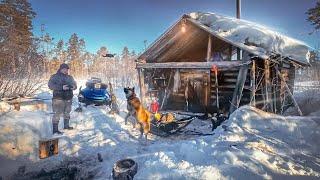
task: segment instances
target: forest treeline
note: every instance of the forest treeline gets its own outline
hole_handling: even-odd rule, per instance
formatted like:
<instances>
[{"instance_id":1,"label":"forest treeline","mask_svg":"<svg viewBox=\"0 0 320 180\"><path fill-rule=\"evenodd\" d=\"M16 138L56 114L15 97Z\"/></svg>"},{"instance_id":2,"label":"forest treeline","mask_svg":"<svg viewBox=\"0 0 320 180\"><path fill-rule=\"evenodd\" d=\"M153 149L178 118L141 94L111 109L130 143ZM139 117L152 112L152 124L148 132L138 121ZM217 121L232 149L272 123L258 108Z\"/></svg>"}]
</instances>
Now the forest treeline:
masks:
<instances>
[{"instance_id":1,"label":"forest treeline","mask_svg":"<svg viewBox=\"0 0 320 180\"><path fill-rule=\"evenodd\" d=\"M77 79L85 79L93 76L101 78L105 81L110 82L115 86L131 86L136 84L137 80L135 66L135 60L137 55L134 51L130 51L127 47L124 47L122 53L110 58L101 56L109 53L107 47L102 47L95 53L87 52L85 39L78 36L77 33L72 34L69 39L65 40L53 37L45 31L44 26L38 27L33 27L32 22L36 15L32 8L31 4L26 0L0 0L0 93L0 99L4 97L31 95L43 86L50 75L56 72L60 64L64 62L70 64L70 73ZM33 28L41 28L41 35L36 36L33 32Z\"/></svg>"}]
</instances>

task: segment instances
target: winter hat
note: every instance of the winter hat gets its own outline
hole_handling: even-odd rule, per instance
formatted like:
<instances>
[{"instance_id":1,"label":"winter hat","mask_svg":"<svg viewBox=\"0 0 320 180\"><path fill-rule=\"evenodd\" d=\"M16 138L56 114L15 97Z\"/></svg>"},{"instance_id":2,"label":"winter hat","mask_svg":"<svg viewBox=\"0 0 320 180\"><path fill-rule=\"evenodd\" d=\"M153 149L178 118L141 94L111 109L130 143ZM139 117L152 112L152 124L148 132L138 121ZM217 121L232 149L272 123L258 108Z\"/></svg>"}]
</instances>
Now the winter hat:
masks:
<instances>
[{"instance_id":1,"label":"winter hat","mask_svg":"<svg viewBox=\"0 0 320 180\"><path fill-rule=\"evenodd\" d=\"M69 64L64 63L62 64L61 64L59 69L70 69L68 65Z\"/></svg>"}]
</instances>

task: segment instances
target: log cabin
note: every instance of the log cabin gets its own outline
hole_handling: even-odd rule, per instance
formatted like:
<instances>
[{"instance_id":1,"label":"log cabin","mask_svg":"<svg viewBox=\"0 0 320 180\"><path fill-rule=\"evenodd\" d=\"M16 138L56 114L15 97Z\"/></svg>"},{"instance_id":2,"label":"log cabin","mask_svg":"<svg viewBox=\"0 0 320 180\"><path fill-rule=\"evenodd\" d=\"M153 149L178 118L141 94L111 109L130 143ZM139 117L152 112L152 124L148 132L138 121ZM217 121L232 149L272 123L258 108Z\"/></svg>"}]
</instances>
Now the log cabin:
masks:
<instances>
[{"instance_id":1,"label":"log cabin","mask_svg":"<svg viewBox=\"0 0 320 180\"><path fill-rule=\"evenodd\" d=\"M292 95L296 68L309 65L310 48L302 42L274 31L264 26L248 21L211 13L194 12L183 16L170 27L138 57L136 66L139 76L140 96L143 104L149 104L152 98L156 98L160 104L161 110L172 110L198 112L220 113L229 114L242 105L249 104L266 111L281 114L290 106L295 105L300 114L302 114Z\"/></svg>"}]
</instances>

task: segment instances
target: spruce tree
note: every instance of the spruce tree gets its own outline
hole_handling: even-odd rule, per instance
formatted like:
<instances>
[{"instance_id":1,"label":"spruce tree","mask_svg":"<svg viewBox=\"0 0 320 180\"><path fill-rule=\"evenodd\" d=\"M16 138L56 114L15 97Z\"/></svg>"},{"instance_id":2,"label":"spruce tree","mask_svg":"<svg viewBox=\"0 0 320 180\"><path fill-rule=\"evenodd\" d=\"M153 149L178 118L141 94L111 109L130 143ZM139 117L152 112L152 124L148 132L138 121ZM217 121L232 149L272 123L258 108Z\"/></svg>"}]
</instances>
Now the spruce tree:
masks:
<instances>
[{"instance_id":1,"label":"spruce tree","mask_svg":"<svg viewBox=\"0 0 320 180\"><path fill-rule=\"evenodd\" d=\"M308 9L309 10L305 13L308 15L307 21L311 22L311 23L315 28L315 30L319 30L320 28L320 1L318 0L315 7Z\"/></svg>"},{"instance_id":2,"label":"spruce tree","mask_svg":"<svg viewBox=\"0 0 320 180\"><path fill-rule=\"evenodd\" d=\"M15 71L17 70L18 66L23 64L20 57L27 52L32 45L32 40L33 36L32 29L32 20L36 15L32 8L30 3L26 0L2 0L0 3L0 53L1 57L0 62L0 68L4 68Z\"/></svg>"}]
</instances>

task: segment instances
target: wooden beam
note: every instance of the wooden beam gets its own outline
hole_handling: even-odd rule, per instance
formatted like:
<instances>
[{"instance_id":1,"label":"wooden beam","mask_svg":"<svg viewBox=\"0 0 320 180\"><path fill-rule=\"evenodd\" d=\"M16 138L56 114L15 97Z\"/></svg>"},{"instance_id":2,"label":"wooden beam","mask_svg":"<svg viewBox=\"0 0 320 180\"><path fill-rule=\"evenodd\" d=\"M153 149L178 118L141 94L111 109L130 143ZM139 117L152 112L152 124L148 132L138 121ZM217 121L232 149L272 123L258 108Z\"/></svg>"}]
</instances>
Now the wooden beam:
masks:
<instances>
[{"instance_id":1,"label":"wooden beam","mask_svg":"<svg viewBox=\"0 0 320 180\"><path fill-rule=\"evenodd\" d=\"M143 72L144 70L142 69L138 69L138 76L139 80L140 92L141 103L144 105L146 104L144 104L145 102L145 91L144 76L144 72Z\"/></svg>"},{"instance_id":2,"label":"wooden beam","mask_svg":"<svg viewBox=\"0 0 320 180\"><path fill-rule=\"evenodd\" d=\"M234 90L232 99L229 111L229 115L235 111L239 106L242 95L244 85L246 80L248 69L249 68L248 65L243 65L245 66L241 66L240 69L237 79L236 86ZM250 57L248 52L244 52L243 54L243 58L242 63L250 61Z\"/></svg>"},{"instance_id":3,"label":"wooden beam","mask_svg":"<svg viewBox=\"0 0 320 180\"><path fill-rule=\"evenodd\" d=\"M217 105L216 103L218 110L219 108L219 97L218 82L218 74L217 70L218 72L217 68L214 69L215 77L215 83L216 97L216 101Z\"/></svg>"},{"instance_id":4,"label":"wooden beam","mask_svg":"<svg viewBox=\"0 0 320 180\"><path fill-rule=\"evenodd\" d=\"M300 109L298 104L293 96L293 94L292 94L290 89L287 84L284 78L280 72L277 66L275 66L276 73L277 73L285 87L290 97L292 98L294 105L297 109L300 116L303 116L303 114L301 110L302 109Z\"/></svg>"},{"instance_id":5,"label":"wooden beam","mask_svg":"<svg viewBox=\"0 0 320 180\"><path fill-rule=\"evenodd\" d=\"M273 90L274 102L274 113L279 113L281 110L281 99L280 95L281 91L281 86L280 79L275 69L274 70L274 80L273 84L274 84ZM279 65L277 64L275 64L275 66L278 70Z\"/></svg>"},{"instance_id":6,"label":"wooden beam","mask_svg":"<svg viewBox=\"0 0 320 180\"><path fill-rule=\"evenodd\" d=\"M211 89L210 84L210 71L207 71L206 73L205 71L204 78L205 94L205 99L204 103L206 108L208 107L208 103L210 98L210 87Z\"/></svg>"},{"instance_id":7,"label":"wooden beam","mask_svg":"<svg viewBox=\"0 0 320 180\"><path fill-rule=\"evenodd\" d=\"M171 93L169 89L171 82L171 81L173 77L174 72L175 71L171 70L168 83L166 89L165 87L165 92L160 108L160 110L162 110L164 105L167 103L167 100Z\"/></svg>"},{"instance_id":8,"label":"wooden beam","mask_svg":"<svg viewBox=\"0 0 320 180\"><path fill-rule=\"evenodd\" d=\"M210 33L208 36L208 41L207 52L207 56L206 60L209 61L210 61L211 56L212 52L212 38Z\"/></svg>"},{"instance_id":9,"label":"wooden beam","mask_svg":"<svg viewBox=\"0 0 320 180\"><path fill-rule=\"evenodd\" d=\"M237 59L238 61L241 60L241 49L237 47Z\"/></svg>"},{"instance_id":10,"label":"wooden beam","mask_svg":"<svg viewBox=\"0 0 320 180\"><path fill-rule=\"evenodd\" d=\"M233 46L231 45L230 44L228 51L228 60L231 61L232 59L232 52L233 48L232 50Z\"/></svg>"},{"instance_id":11,"label":"wooden beam","mask_svg":"<svg viewBox=\"0 0 320 180\"><path fill-rule=\"evenodd\" d=\"M251 106L255 107L256 105L255 99L256 93L256 77L255 79L256 73L255 71L256 67L256 60L253 60L252 63L252 67L250 72L252 73L250 73L251 79L251 95L250 102Z\"/></svg>"},{"instance_id":12,"label":"wooden beam","mask_svg":"<svg viewBox=\"0 0 320 180\"><path fill-rule=\"evenodd\" d=\"M243 65L244 65L243 62L235 61L219 61L215 62L177 62L157 63L137 63L136 68L139 69L144 69L142 68L149 69L155 69L159 68L170 69L211 69L213 65L214 66L218 67L219 70L228 69L234 69Z\"/></svg>"},{"instance_id":13,"label":"wooden beam","mask_svg":"<svg viewBox=\"0 0 320 180\"><path fill-rule=\"evenodd\" d=\"M269 59L265 59L264 61L265 81L265 109L267 112L272 110L273 109L273 105L272 92L270 76L270 61Z\"/></svg>"}]
</instances>

